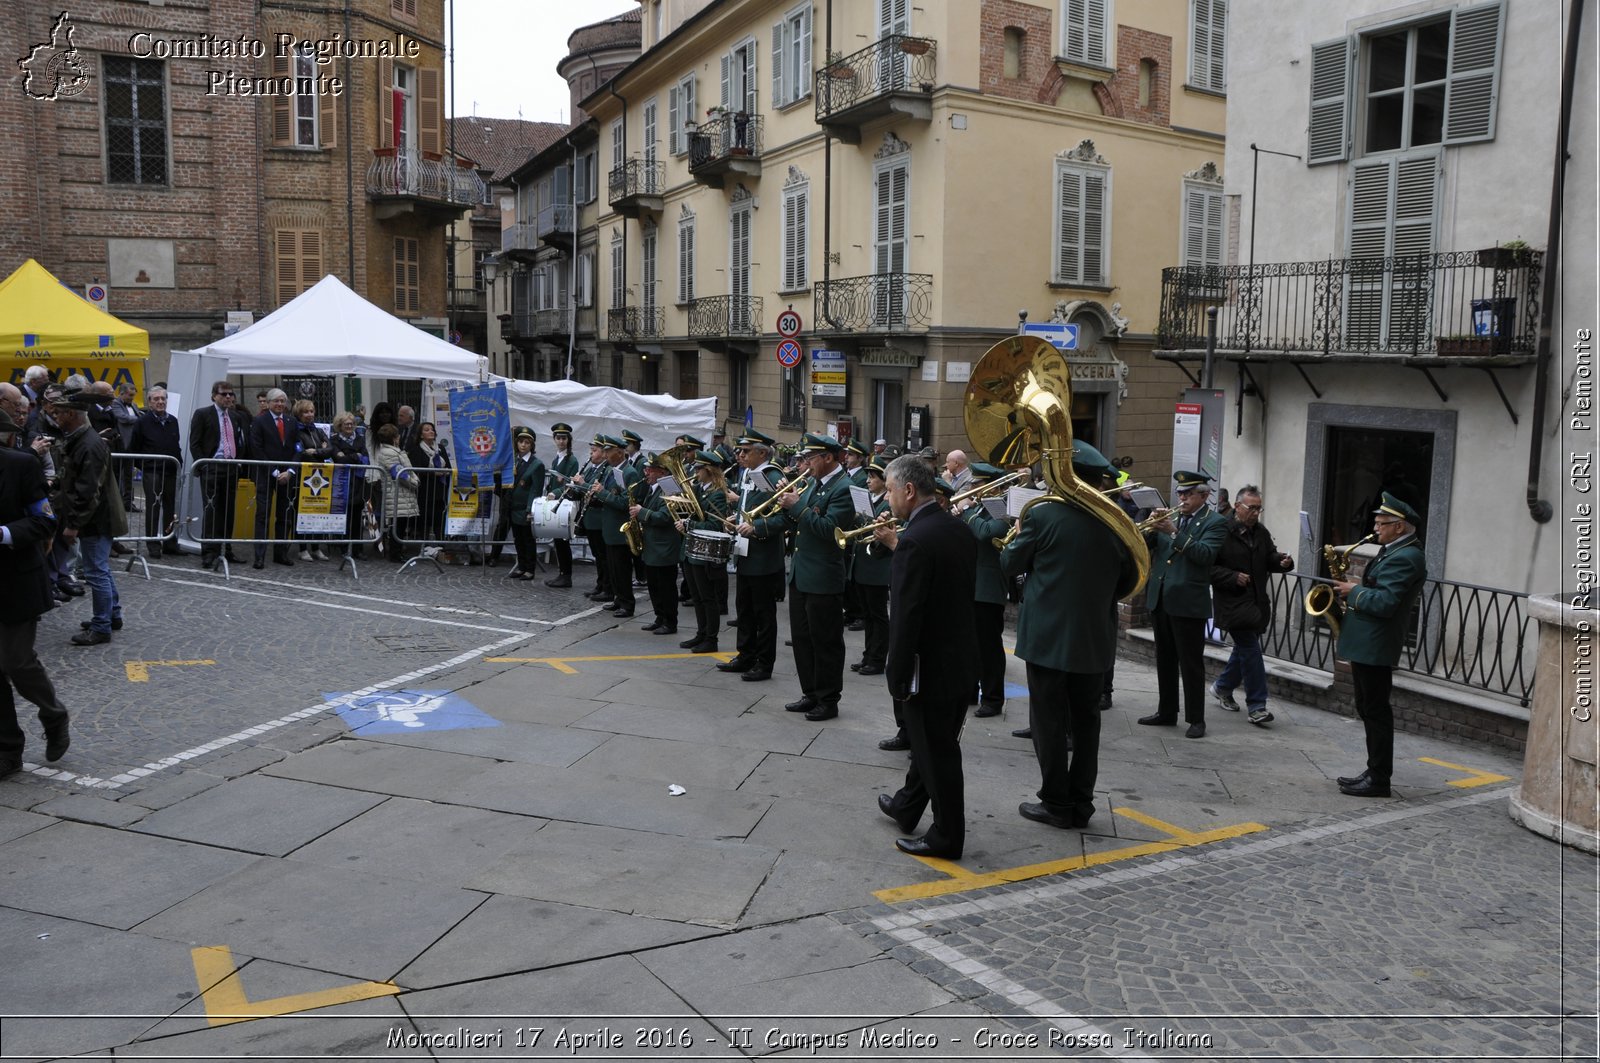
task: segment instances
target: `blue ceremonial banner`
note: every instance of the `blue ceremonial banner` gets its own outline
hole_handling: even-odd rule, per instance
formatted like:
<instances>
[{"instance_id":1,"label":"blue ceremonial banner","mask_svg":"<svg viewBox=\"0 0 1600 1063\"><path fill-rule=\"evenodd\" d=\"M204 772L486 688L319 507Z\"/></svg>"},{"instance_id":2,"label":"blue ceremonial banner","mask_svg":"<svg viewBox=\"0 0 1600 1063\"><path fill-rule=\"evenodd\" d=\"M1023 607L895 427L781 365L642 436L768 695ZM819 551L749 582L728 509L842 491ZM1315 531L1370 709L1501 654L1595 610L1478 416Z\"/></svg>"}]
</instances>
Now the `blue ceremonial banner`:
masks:
<instances>
[{"instance_id":1,"label":"blue ceremonial banner","mask_svg":"<svg viewBox=\"0 0 1600 1063\"><path fill-rule=\"evenodd\" d=\"M497 471L509 483L513 453L507 393L503 383L453 389L449 391L451 432L454 442L456 468L460 477L469 483L471 475L476 474L481 485L490 486Z\"/></svg>"}]
</instances>

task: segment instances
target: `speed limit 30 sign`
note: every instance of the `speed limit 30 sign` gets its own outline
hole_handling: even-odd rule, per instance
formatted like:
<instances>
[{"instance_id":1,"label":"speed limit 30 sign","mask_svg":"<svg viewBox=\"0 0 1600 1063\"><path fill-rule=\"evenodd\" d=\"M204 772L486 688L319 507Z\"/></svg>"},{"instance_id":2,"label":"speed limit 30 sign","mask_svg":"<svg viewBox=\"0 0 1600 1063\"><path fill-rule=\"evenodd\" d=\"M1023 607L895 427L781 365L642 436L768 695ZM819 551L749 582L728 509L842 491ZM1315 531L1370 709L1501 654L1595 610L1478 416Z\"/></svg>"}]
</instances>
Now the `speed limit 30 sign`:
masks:
<instances>
[{"instance_id":1,"label":"speed limit 30 sign","mask_svg":"<svg viewBox=\"0 0 1600 1063\"><path fill-rule=\"evenodd\" d=\"M799 314L791 309L780 312L776 319L776 328L779 335L786 339L792 339L799 335L804 325Z\"/></svg>"}]
</instances>

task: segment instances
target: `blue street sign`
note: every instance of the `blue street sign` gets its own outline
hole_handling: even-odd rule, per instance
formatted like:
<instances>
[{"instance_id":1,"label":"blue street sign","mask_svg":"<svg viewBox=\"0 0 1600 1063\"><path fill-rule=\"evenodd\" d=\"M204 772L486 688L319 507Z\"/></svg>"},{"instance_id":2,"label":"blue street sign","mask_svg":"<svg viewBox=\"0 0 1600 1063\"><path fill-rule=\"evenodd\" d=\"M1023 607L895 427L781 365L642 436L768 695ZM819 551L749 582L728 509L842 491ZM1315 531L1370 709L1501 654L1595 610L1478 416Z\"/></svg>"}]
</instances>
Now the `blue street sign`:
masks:
<instances>
[{"instance_id":1,"label":"blue street sign","mask_svg":"<svg viewBox=\"0 0 1600 1063\"><path fill-rule=\"evenodd\" d=\"M1078 349L1079 325L1067 323L1023 323L1023 334L1036 335L1050 343L1059 350L1065 351Z\"/></svg>"}]
</instances>

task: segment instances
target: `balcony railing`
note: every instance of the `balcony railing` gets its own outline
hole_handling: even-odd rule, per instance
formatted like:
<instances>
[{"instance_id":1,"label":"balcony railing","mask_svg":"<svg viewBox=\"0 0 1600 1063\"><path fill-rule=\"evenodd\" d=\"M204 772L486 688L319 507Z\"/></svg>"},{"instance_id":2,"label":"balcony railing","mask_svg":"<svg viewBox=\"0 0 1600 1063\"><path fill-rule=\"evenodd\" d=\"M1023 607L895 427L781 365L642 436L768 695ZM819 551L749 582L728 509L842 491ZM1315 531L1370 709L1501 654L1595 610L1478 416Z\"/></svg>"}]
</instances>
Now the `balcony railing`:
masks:
<instances>
[{"instance_id":1,"label":"balcony railing","mask_svg":"<svg viewBox=\"0 0 1600 1063\"><path fill-rule=\"evenodd\" d=\"M689 167L692 175L737 160L758 160L762 150L763 123L761 115L753 115L742 112L724 112L710 117L689 135Z\"/></svg>"},{"instance_id":2,"label":"balcony railing","mask_svg":"<svg viewBox=\"0 0 1600 1063\"><path fill-rule=\"evenodd\" d=\"M1529 702L1534 680L1538 625L1527 616L1527 594L1451 581L1428 579L1415 608L1399 668L1442 682L1509 697L1526 706ZM1325 621L1306 615L1303 602L1314 581L1302 575L1278 573L1270 576L1271 624L1261 643L1265 655L1324 671L1332 671L1334 640Z\"/></svg>"},{"instance_id":3,"label":"balcony railing","mask_svg":"<svg viewBox=\"0 0 1600 1063\"><path fill-rule=\"evenodd\" d=\"M695 299L688 304L689 336L713 338L735 336L756 336L762 332L762 296L747 296L722 295Z\"/></svg>"},{"instance_id":4,"label":"balcony railing","mask_svg":"<svg viewBox=\"0 0 1600 1063\"><path fill-rule=\"evenodd\" d=\"M879 39L861 50L834 60L817 71L814 80L815 111L817 123L827 125L847 118L845 113L869 103L898 95L926 96L931 94L936 76L937 43L930 39L894 34Z\"/></svg>"},{"instance_id":5,"label":"balcony railing","mask_svg":"<svg viewBox=\"0 0 1600 1063\"><path fill-rule=\"evenodd\" d=\"M396 149L374 149L374 156L366 173L366 191L369 196L406 197L442 203L458 204L465 207L480 203L486 195L486 186L475 170L454 165L444 160L427 159L415 152L400 152Z\"/></svg>"},{"instance_id":6,"label":"balcony railing","mask_svg":"<svg viewBox=\"0 0 1600 1063\"><path fill-rule=\"evenodd\" d=\"M1218 350L1245 353L1386 354L1412 356L1532 356L1536 339L1541 251L1497 249L1416 255L1217 267L1172 267L1163 270L1157 350L1202 350L1206 343L1206 308L1217 307Z\"/></svg>"},{"instance_id":7,"label":"balcony railing","mask_svg":"<svg viewBox=\"0 0 1600 1063\"><path fill-rule=\"evenodd\" d=\"M537 236L541 239L548 239L554 237L570 242L573 226L573 216L571 204L560 204L548 204L539 211L536 221Z\"/></svg>"},{"instance_id":8,"label":"balcony railing","mask_svg":"<svg viewBox=\"0 0 1600 1063\"><path fill-rule=\"evenodd\" d=\"M527 251L531 252L537 250L538 244L536 228L534 222L517 222L501 230L501 252Z\"/></svg>"},{"instance_id":9,"label":"balcony railing","mask_svg":"<svg viewBox=\"0 0 1600 1063\"><path fill-rule=\"evenodd\" d=\"M921 330L929 327L932 317L932 276L901 273L884 273L857 277L839 278L816 282L814 288L813 320L819 330L870 331L878 330L889 331Z\"/></svg>"},{"instance_id":10,"label":"balcony railing","mask_svg":"<svg viewBox=\"0 0 1600 1063\"><path fill-rule=\"evenodd\" d=\"M614 207L643 198L661 197L664 189L664 164L660 159L648 160L642 157L624 160L623 165L610 171L608 182L608 202Z\"/></svg>"},{"instance_id":11,"label":"balcony railing","mask_svg":"<svg viewBox=\"0 0 1600 1063\"><path fill-rule=\"evenodd\" d=\"M661 337L664 331L664 306L624 306L607 310L607 330L609 339L656 339Z\"/></svg>"},{"instance_id":12,"label":"balcony railing","mask_svg":"<svg viewBox=\"0 0 1600 1063\"><path fill-rule=\"evenodd\" d=\"M485 308L485 295L481 289L452 287L448 291L448 305L450 310L462 312L483 312Z\"/></svg>"},{"instance_id":13,"label":"balcony railing","mask_svg":"<svg viewBox=\"0 0 1600 1063\"><path fill-rule=\"evenodd\" d=\"M512 314L511 335L507 337L532 338L555 336L565 336L567 332L567 311L557 308L529 311L519 311Z\"/></svg>"}]
</instances>

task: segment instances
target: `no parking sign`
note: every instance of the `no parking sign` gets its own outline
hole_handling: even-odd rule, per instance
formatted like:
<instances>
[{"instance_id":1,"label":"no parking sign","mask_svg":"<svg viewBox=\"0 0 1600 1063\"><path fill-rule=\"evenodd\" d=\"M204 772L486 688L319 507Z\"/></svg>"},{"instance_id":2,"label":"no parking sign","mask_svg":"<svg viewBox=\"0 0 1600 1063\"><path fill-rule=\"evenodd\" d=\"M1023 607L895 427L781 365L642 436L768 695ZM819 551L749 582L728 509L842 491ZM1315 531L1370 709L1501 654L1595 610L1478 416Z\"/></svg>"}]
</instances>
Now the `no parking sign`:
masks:
<instances>
[{"instance_id":1,"label":"no parking sign","mask_svg":"<svg viewBox=\"0 0 1600 1063\"><path fill-rule=\"evenodd\" d=\"M776 350L776 359L781 366L787 369L793 368L798 365L802 357L801 350L797 342L787 338L779 343Z\"/></svg>"}]
</instances>

